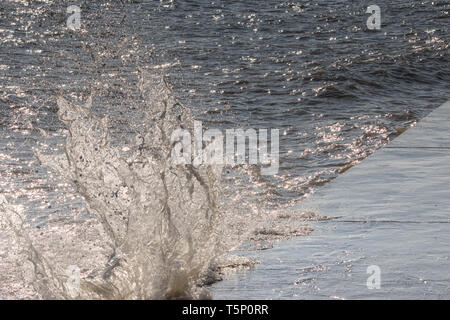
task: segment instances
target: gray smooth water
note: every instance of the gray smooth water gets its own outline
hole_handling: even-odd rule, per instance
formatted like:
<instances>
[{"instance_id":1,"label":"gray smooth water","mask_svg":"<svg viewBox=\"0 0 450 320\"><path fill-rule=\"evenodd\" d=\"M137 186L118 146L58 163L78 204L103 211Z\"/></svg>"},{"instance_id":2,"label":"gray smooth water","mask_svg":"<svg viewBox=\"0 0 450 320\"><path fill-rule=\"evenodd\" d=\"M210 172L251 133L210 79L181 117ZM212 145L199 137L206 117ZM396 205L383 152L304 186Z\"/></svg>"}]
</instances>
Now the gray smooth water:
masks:
<instances>
[{"instance_id":1,"label":"gray smooth water","mask_svg":"<svg viewBox=\"0 0 450 320\"><path fill-rule=\"evenodd\" d=\"M125 148L134 137L134 131L143 121L138 105L141 98L138 88L139 69L165 74L180 102L208 127L221 128L280 128L280 170L276 176L262 176L252 167L224 168L219 203L222 211L232 215L262 214L266 230L258 236L273 232L287 220L279 212L296 204L303 198L382 146L406 127L423 117L446 100L450 88L449 49L449 31L450 5L445 1L376 1L382 12L381 31L368 31L366 25L366 1L112 1L86 1L81 3L81 30L73 31L66 28L67 10L72 1L18 1L1 0L0 8L0 192L11 204L21 205L32 229L43 228L50 221L85 216L85 202L70 184L48 168L40 165L33 154L33 148L50 153L61 152L67 130L58 117L57 97L62 96L81 104L91 93L94 99L92 112L100 116L108 115L113 144ZM16 283L17 278L8 275L0 291L0 297L34 296ZM281 238L311 232L305 225L298 229L279 233Z\"/></svg>"},{"instance_id":2,"label":"gray smooth water","mask_svg":"<svg viewBox=\"0 0 450 320\"><path fill-rule=\"evenodd\" d=\"M275 299L448 299L450 295L450 213L450 175L450 165L450 100L386 146L320 189L314 194L293 207L293 211L312 211L332 218L316 222L308 222L315 231L305 237L298 237L275 244L272 250L258 251L242 251L241 254L253 256L262 261L250 272L239 272L213 285L212 291L216 299Z\"/></svg>"}]
</instances>

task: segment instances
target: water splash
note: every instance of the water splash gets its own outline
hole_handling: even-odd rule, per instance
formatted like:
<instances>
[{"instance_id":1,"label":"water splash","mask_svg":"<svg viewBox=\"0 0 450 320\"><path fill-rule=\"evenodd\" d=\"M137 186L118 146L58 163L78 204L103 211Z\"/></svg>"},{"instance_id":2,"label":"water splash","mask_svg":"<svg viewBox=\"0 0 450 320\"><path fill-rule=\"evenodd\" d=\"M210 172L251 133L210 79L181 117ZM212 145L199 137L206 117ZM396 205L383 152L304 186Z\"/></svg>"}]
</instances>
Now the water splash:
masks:
<instances>
[{"instance_id":1,"label":"water splash","mask_svg":"<svg viewBox=\"0 0 450 320\"><path fill-rule=\"evenodd\" d=\"M197 288L197 283L214 260L228 249L232 241L224 241L223 217L217 203L218 188L222 167L212 166L173 165L171 159L172 144L170 140L171 133L178 128L191 128L191 118L188 111L177 103L165 78L140 72L139 89L145 103L142 107L144 121L133 142L126 148L115 147L108 128L108 117L96 117L91 110L92 95L84 106L78 106L58 97L58 115L68 128L64 153L57 156L44 154L37 150L36 155L42 164L50 167L75 186L85 200L89 212L94 217L76 225L82 231L92 228L99 230L93 238L86 238L84 245L90 246L95 239L103 255L97 256L95 269L83 273L75 298L66 283L67 279L62 267L50 262L35 246L22 226L23 222L18 213L8 209L7 221L28 253L28 258L34 265L34 286L43 298L158 299L205 297L205 292ZM66 264L76 265L85 271L87 265L82 261L66 261ZM78 239L78 247L83 243Z\"/></svg>"},{"instance_id":2,"label":"water splash","mask_svg":"<svg viewBox=\"0 0 450 320\"><path fill-rule=\"evenodd\" d=\"M2 197L0 207L5 240L0 237L0 254L8 249L8 263L17 265L26 276L18 275L4 283L21 284L23 290L15 290L8 285L6 296L15 295L48 299L149 299L210 298L205 286L219 280L229 270L252 267L256 262L248 258L225 254L242 244L252 250L262 250L271 246L270 242L313 232L304 222L322 218L312 213L279 211L258 206L244 206L239 196L235 199L224 196L221 184L222 167L218 165L181 165L172 159L175 142L171 140L173 131L181 128L193 132L193 118L190 112L176 100L171 88L162 76L140 70L138 87L142 103L135 101L133 112L142 116L130 122L125 134L115 135L113 122L109 118L96 115L93 106L94 94L90 96L84 105L76 105L61 97L57 98L58 116L68 129L62 154L46 153L42 148L33 150L41 164L49 167L61 177L72 184L83 198L89 214L81 214L50 219L42 225L36 226L34 220L25 217ZM15 239L16 247L9 249L8 239ZM5 270L18 269L10 265Z\"/></svg>"}]
</instances>

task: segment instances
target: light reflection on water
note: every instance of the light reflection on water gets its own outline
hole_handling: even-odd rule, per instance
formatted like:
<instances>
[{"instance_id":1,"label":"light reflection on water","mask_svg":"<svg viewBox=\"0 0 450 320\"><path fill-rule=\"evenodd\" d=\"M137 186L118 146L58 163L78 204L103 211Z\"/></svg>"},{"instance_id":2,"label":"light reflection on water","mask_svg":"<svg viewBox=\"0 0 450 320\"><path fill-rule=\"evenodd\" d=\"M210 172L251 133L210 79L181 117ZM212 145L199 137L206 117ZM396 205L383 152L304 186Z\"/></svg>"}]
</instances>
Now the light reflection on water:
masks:
<instances>
[{"instance_id":1,"label":"light reflection on water","mask_svg":"<svg viewBox=\"0 0 450 320\"><path fill-rule=\"evenodd\" d=\"M57 117L56 97L60 95L82 102L92 90L96 93L96 114L110 114L112 120L111 129L118 141L128 141L132 135L130 128L136 120L137 82L136 63L166 72L180 101L191 108L196 117L212 127L227 128L280 128L280 173L272 177L260 177L255 170L226 168L223 178L222 205L228 212L253 212L291 207L397 135L397 130L409 126L444 101L448 92L448 5L430 1L414 4L409 1L379 2L385 10L383 31L378 33L364 31L364 0L350 4L340 1L319 5L313 1L294 3L274 1L235 3L201 1L197 4L172 1L117 3L113 1L90 3L82 8L83 20L81 31L74 33L65 28L67 1L3 1L0 11L0 190L12 203L23 205L26 215L35 226L60 217L84 216L85 212L82 200L73 187L47 168L40 166L33 155L32 147L57 152L63 147L66 129Z\"/></svg>"}]
</instances>

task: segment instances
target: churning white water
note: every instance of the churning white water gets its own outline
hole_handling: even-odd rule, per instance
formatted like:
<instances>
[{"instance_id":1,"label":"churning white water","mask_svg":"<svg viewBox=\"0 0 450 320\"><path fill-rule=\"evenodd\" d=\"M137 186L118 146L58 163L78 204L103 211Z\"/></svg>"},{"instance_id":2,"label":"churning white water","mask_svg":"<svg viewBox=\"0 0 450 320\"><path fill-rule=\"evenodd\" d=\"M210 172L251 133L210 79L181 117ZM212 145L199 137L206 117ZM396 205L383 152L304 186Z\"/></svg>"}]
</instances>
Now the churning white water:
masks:
<instances>
[{"instance_id":1,"label":"churning white water","mask_svg":"<svg viewBox=\"0 0 450 320\"><path fill-rule=\"evenodd\" d=\"M140 79L139 88L146 102L143 107L144 125L135 137L135 143L126 147L113 146L109 134L107 117L99 118L91 114L92 97L82 107L72 104L58 96L58 116L69 129L63 154L55 155L44 155L37 150L36 154L43 165L48 166L74 185L86 201L86 205L93 218L76 224L74 232L83 233L94 230L94 236L72 239L87 247L96 246L96 258L84 257L94 269L86 271L85 260L65 261L65 267L46 258L46 253L38 250L28 234L22 227L23 222L20 214L3 200L1 209L7 213L4 217L20 242L33 266L33 283L37 291L45 298L78 298L136 299L190 297L200 297L200 292L196 288L197 281L218 255L222 254L233 241L224 242L223 217L217 206L218 183L222 168L214 166L171 165L170 133L181 126L188 127L191 120L187 111L177 104L168 85L162 77L147 76ZM67 263L83 270L78 291L67 285ZM64 250L78 251L69 247L68 237L63 233ZM40 241L55 241L53 237L44 238Z\"/></svg>"},{"instance_id":2,"label":"churning white water","mask_svg":"<svg viewBox=\"0 0 450 320\"><path fill-rule=\"evenodd\" d=\"M245 258L225 254L246 240L255 250L267 248L266 241L310 233L312 229L302 224L305 220L320 219L313 213L284 214L277 211L260 208L239 212L225 206L219 195L223 166L212 164L178 164L172 159L175 142L171 139L171 133L179 129L193 131L193 118L188 110L178 103L163 76L140 71L138 87L143 103L137 107L142 117L133 123L134 136L128 141L120 141L111 133L108 117L97 117L91 110L93 102L92 96L81 106L71 103L62 97L57 98L59 119L67 126L68 132L63 150L57 154L34 150L41 164L50 168L66 181L70 182L85 201L88 215L79 214L71 219L52 219L37 229L21 212L20 208L10 205L4 196L0 199L3 235L0 248L7 248L3 262L5 270L15 270L9 278L10 286L24 286L20 291L23 297L38 297L46 299L136 299L205 298L210 296L204 285L220 280L220 273L228 268L247 267L256 262ZM9 295L15 288L8 288Z\"/></svg>"}]
</instances>

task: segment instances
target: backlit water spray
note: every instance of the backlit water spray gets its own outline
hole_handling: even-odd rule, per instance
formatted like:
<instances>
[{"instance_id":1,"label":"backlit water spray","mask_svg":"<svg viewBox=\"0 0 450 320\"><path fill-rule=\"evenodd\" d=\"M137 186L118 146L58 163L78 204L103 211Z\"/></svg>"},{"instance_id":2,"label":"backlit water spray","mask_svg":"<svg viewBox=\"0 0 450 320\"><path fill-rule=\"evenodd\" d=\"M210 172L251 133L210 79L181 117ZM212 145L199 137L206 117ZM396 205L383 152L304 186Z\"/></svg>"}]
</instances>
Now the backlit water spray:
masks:
<instances>
[{"instance_id":1,"label":"backlit water spray","mask_svg":"<svg viewBox=\"0 0 450 320\"><path fill-rule=\"evenodd\" d=\"M234 241L224 241L225 234L223 217L217 205L218 185L222 168L216 165L173 165L171 159L171 132L179 128L189 129L192 122L190 115L175 99L169 86L163 77L146 74L140 76L139 89L145 101L143 108L144 125L134 138L134 143L126 148L113 146L108 127L108 117L100 118L91 113L92 97L81 107L67 101L62 97L58 98L58 116L69 129L63 154L57 155L45 155L36 150L36 155L43 165L48 166L74 185L85 200L89 213L94 217L76 225L75 233L85 234L83 239L75 237L78 246L95 247L95 251L87 252L77 261L66 261L64 266L45 258L46 253L38 250L24 228L21 214L2 199L3 218L15 233L16 239L26 251L24 257L30 261L33 286L43 298L90 298L113 299L195 298L206 297L205 292L197 287L198 282L215 258L224 253ZM67 264L78 266L82 270L78 290L74 290L68 283ZM70 236L63 232L64 240L67 244L66 250L78 251L75 247L69 248ZM95 233L92 237L86 236L90 232ZM49 237L47 241L56 240Z\"/></svg>"}]
</instances>

